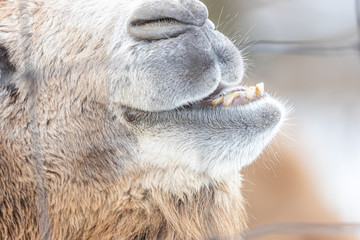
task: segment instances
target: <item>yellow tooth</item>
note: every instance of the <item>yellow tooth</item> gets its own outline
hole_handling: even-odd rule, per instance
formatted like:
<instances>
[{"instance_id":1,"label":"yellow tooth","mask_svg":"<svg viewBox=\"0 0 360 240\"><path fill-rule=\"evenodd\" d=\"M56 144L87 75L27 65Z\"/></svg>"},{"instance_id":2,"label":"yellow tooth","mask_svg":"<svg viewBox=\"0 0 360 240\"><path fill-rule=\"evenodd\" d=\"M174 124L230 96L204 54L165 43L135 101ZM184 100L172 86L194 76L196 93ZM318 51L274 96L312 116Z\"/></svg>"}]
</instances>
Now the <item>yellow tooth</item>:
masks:
<instances>
[{"instance_id":1,"label":"yellow tooth","mask_svg":"<svg viewBox=\"0 0 360 240\"><path fill-rule=\"evenodd\" d=\"M212 106L216 106L220 104L224 99L224 97L220 97L216 98L211 102Z\"/></svg>"},{"instance_id":2,"label":"yellow tooth","mask_svg":"<svg viewBox=\"0 0 360 240\"><path fill-rule=\"evenodd\" d=\"M223 105L226 107L227 107L231 106L235 98L240 95L240 91L235 91L237 92L233 92L229 94L224 97L224 101Z\"/></svg>"},{"instance_id":3,"label":"yellow tooth","mask_svg":"<svg viewBox=\"0 0 360 240\"><path fill-rule=\"evenodd\" d=\"M262 82L256 85L256 92L260 97L264 97L264 83Z\"/></svg>"},{"instance_id":4,"label":"yellow tooth","mask_svg":"<svg viewBox=\"0 0 360 240\"><path fill-rule=\"evenodd\" d=\"M253 87L249 87L246 91L246 98L251 101L254 100L255 95L256 91L256 87L252 86Z\"/></svg>"}]
</instances>

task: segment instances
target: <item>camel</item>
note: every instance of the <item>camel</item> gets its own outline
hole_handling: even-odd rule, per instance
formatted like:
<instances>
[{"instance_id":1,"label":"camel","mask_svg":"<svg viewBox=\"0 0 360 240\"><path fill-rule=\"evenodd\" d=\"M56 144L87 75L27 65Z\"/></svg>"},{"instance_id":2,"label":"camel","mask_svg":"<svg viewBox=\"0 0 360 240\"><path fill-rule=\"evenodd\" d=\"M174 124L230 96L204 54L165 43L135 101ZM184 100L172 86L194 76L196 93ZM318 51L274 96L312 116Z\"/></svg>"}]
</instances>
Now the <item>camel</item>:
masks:
<instances>
[{"instance_id":1,"label":"camel","mask_svg":"<svg viewBox=\"0 0 360 240\"><path fill-rule=\"evenodd\" d=\"M235 239L246 227L246 216L242 194L240 170L255 160L280 129L286 114L282 104L259 87L240 86L246 67L241 53L228 38L216 30L214 24L209 20L207 7L198 0L64 0L60 1L42 0L0 0L0 180L0 239L185 239Z\"/></svg>"}]
</instances>

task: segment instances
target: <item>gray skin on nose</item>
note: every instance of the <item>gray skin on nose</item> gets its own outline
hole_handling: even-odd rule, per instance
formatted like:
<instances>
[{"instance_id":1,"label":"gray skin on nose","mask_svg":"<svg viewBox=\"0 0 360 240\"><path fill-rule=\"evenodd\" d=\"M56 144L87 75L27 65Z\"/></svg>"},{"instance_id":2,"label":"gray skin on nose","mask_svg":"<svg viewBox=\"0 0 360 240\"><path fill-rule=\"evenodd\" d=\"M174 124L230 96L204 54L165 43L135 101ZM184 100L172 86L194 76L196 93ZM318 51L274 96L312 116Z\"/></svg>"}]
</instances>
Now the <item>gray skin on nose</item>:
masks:
<instances>
[{"instance_id":1,"label":"gray skin on nose","mask_svg":"<svg viewBox=\"0 0 360 240\"><path fill-rule=\"evenodd\" d=\"M210 28L214 27L208 19L208 11L205 5L199 1L191 0L169 1L160 0L162 1L149 2L142 5L135 11L129 21L128 28L130 35L139 40L156 40L176 37L197 27L200 27L206 24Z\"/></svg>"}]
</instances>

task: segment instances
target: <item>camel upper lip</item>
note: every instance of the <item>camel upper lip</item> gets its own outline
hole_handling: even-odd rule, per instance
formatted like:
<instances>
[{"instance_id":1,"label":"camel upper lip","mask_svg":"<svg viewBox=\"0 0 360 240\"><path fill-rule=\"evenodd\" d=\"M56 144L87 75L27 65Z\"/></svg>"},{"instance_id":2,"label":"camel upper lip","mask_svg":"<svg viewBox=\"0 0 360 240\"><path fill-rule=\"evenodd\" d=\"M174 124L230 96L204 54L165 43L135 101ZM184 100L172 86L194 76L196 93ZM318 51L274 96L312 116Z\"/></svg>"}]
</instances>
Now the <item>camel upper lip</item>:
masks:
<instances>
[{"instance_id":1,"label":"camel upper lip","mask_svg":"<svg viewBox=\"0 0 360 240\"><path fill-rule=\"evenodd\" d=\"M232 87L219 87L212 93L207 97L206 97L201 101L209 101L213 100L213 99L221 96L225 96L225 95L235 91L241 91L241 90L245 91L247 89L243 86L236 86Z\"/></svg>"}]
</instances>

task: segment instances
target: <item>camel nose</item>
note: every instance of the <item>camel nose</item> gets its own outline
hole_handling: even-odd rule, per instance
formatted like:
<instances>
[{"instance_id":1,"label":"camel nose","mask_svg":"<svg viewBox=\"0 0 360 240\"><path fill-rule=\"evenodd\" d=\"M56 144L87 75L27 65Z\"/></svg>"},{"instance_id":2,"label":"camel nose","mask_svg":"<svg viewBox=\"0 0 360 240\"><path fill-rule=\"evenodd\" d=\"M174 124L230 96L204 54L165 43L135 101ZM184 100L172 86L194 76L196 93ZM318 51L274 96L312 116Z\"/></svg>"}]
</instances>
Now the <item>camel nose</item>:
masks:
<instances>
[{"instance_id":1,"label":"camel nose","mask_svg":"<svg viewBox=\"0 0 360 240\"><path fill-rule=\"evenodd\" d=\"M200 27L207 23L207 26L210 26L208 18L208 10L204 4L197 0L161 0L157 1L152 1L144 4L137 8L131 17L128 26L128 30L131 36L139 40L156 40L176 37L196 27Z\"/></svg>"}]
</instances>

